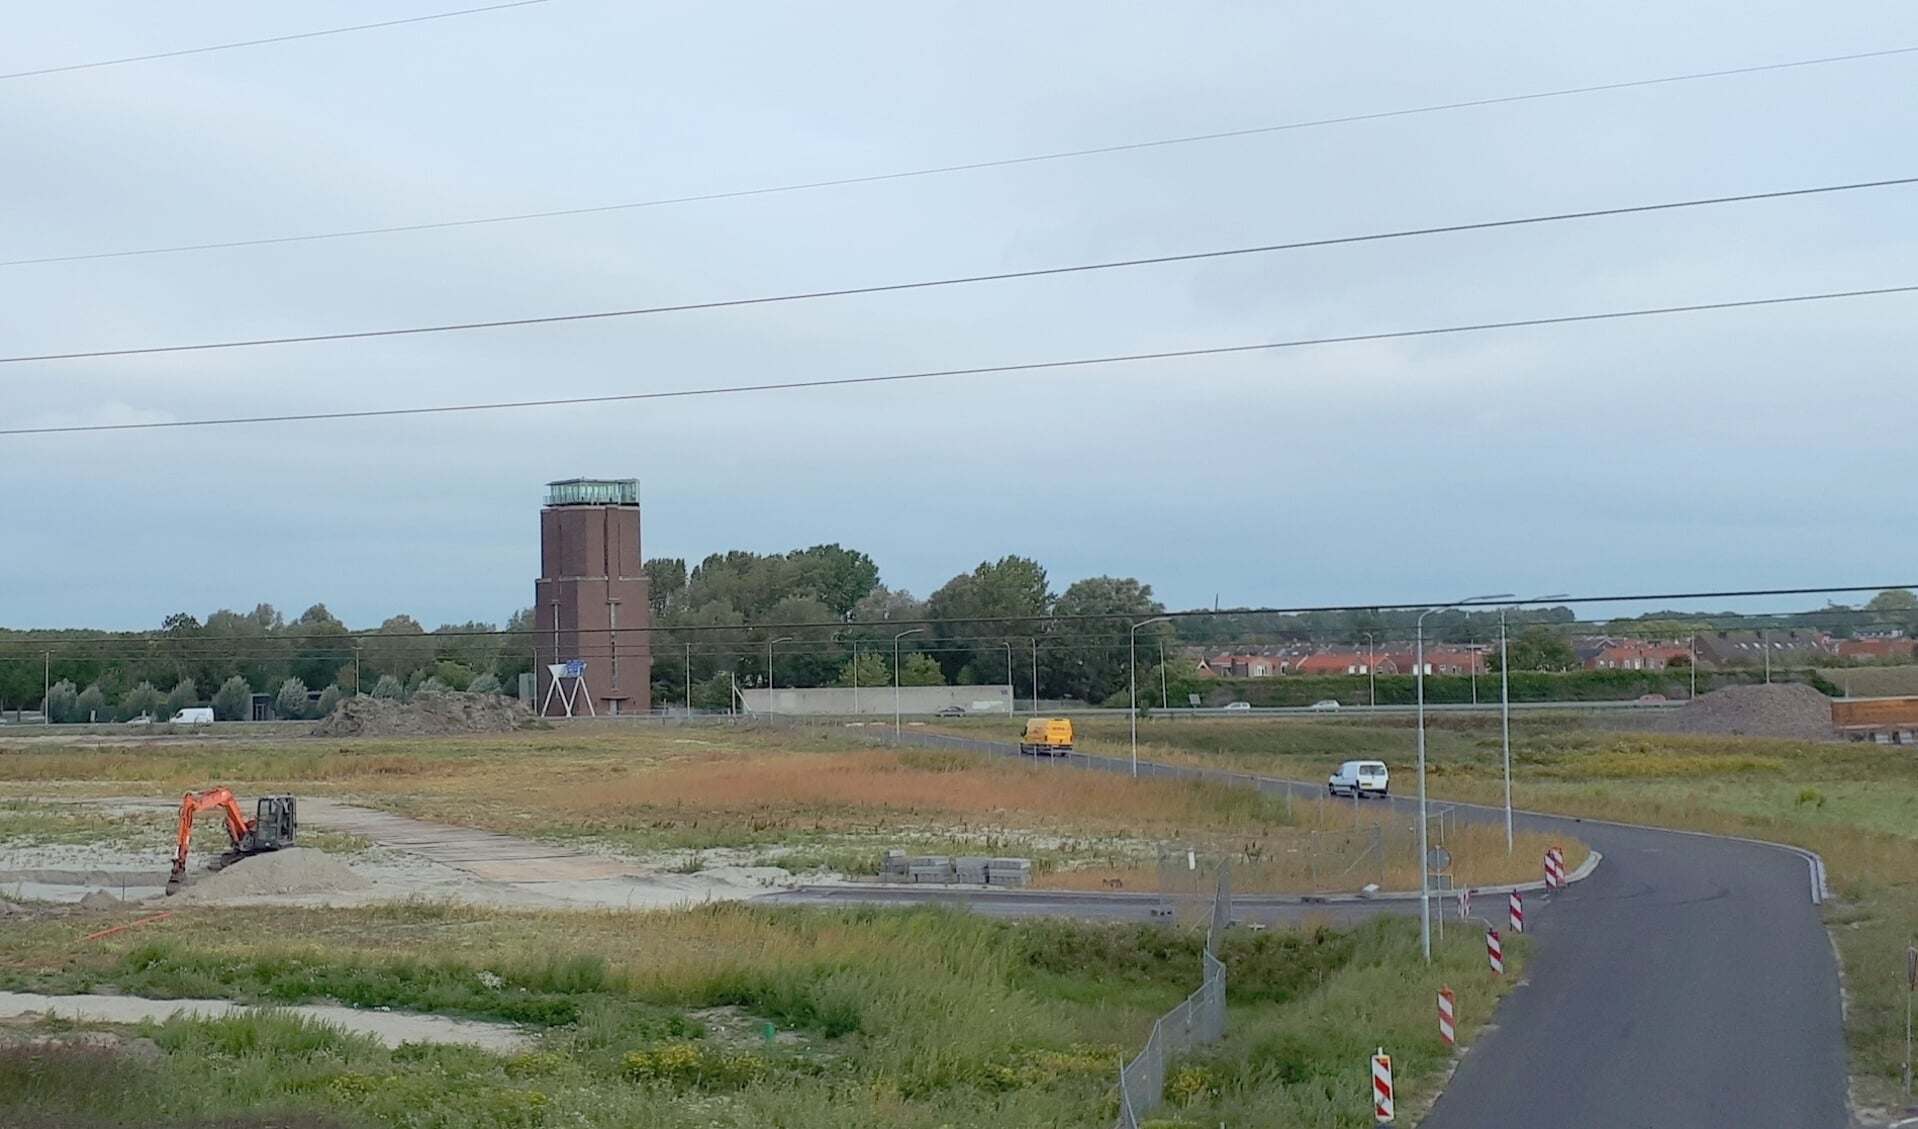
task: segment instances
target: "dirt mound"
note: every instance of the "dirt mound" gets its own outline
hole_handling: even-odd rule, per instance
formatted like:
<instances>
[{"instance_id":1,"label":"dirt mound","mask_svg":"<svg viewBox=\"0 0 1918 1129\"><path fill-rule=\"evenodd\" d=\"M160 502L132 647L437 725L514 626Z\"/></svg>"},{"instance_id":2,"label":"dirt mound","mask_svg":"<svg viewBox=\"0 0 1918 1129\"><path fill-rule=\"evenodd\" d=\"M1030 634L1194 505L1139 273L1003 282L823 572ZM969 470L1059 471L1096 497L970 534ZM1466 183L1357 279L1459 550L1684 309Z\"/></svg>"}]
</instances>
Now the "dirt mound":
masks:
<instances>
[{"instance_id":1,"label":"dirt mound","mask_svg":"<svg viewBox=\"0 0 1918 1129\"><path fill-rule=\"evenodd\" d=\"M110 908L117 907L123 904L120 899L102 890L93 890L82 897L78 904L81 908L94 909Z\"/></svg>"},{"instance_id":2,"label":"dirt mound","mask_svg":"<svg viewBox=\"0 0 1918 1129\"><path fill-rule=\"evenodd\" d=\"M178 896L190 900L220 900L275 895L321 894L365 889L371 885L369 881L319 850L310 848L289 848L242 859L195 882Z\"/></svg>"},{"instance_id":3,"label":"dirt mound","mask_svg":"<svg viewBox=\"0 0 1918 1129\"><path fill-rule=\"evenodd\" d=\"M406 703L364 695L344 699L312 731L313 736L332 737L433 735L512 732L532 716L517 700L497 695L423 691Z\"/></svg>"},{"instance_id":4,"label":"dirt mound","mask_svg":"<svg viewBox=\"0 0 1918 1129\"><path fill-rule=\"evenodd\" d=\"M1796 683L1773 684L1732 686L1708 693L1656 719L1659 732L1711 735L1736 735L1814 740L1834 739L1830 698L1808 685Z\"/></svg>"}]
</instances>

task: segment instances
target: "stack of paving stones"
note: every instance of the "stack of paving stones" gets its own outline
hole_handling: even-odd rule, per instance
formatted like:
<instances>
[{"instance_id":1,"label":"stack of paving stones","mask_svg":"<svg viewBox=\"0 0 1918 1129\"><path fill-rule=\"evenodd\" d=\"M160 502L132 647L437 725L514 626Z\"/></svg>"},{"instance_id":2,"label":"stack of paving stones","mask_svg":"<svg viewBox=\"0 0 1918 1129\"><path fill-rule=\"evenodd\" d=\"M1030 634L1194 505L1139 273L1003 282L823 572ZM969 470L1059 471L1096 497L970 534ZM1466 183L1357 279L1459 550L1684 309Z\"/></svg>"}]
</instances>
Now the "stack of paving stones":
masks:
<instances>
[{"instance_id":1,"label":"stack of paving stones","mask_svg":"<svg viewBox=\"0 0 1918 1129\"><path fill-rule=\"evenodd\" d=\"M992 858L987 867L987 881L991 886L1022 887L1029 885L1031 880L1031 860L1023 858Z\"/></svg>"}]
</instances>

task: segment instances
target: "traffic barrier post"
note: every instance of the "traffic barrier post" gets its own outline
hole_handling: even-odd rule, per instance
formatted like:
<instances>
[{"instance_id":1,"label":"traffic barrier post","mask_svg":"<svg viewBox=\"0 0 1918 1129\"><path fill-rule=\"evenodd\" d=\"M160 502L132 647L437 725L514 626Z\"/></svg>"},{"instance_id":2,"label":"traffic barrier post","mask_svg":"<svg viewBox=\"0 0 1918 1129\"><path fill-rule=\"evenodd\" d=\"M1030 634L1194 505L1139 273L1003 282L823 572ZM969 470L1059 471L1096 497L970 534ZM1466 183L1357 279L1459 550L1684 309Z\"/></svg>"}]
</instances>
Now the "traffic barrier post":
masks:
<instances>
[{"instance_id":1,"label":"traffic barrier post","mask_svg":"<svg viewBox=\"0 0 1918 1129\"><path fill-rule=\"evenodd\" d=\"M1486 935L1487 954L1490 967L1493 974L1503 976L1504 966L1502 954L1502 941L1497 929L1488 929Z\"/></svg>"},{"instance_id":2,"label":"traffic barrier post","mask_svg":"<svg viewBox=\"0 0 1918 1129\"><path fill-rule=\"evenodd\" d=\"M1458 913L1461 920L1470 920L1471 891L1469 887L1460 889L1458 896Z\"/></svg>"},{"instance_id":3,"label":"traffic barrier post","mask_svg":"<svg viewBox=\"0 0 1918 1129\"><path fill-rule=\"evenodd\" d=\"M1516 934L1522 934L1524 930L1524 915L1522 898L1520 892L1514 891L1509 895L1509 928Z\"/></svg>"},{"instance_id":4,"label":"traffic barrier post","mask_svg":"<svg viewBox=\"0 0 1918 1129\"><path fill-rule=\"evenodd\" d=\"M1456 1046L1455 996L1451 989L1442 986L1438 994L1438 1016L1440 1036L1445 1046L1449 1048Z\"/></svg>"},{"instance_id":5,"label":"traffic barrier post","mask_svg":"<svg viewBox=\"0 0 1918 1129\"><path fill-rule=\"evenodd\" d=\"M1391 1058L1380 1047L1372 1059L1373 1092L1376 1122L1381 1125L1391 1123L1394 1118L1394 1099Z\"/></svg>"}]
</instances>

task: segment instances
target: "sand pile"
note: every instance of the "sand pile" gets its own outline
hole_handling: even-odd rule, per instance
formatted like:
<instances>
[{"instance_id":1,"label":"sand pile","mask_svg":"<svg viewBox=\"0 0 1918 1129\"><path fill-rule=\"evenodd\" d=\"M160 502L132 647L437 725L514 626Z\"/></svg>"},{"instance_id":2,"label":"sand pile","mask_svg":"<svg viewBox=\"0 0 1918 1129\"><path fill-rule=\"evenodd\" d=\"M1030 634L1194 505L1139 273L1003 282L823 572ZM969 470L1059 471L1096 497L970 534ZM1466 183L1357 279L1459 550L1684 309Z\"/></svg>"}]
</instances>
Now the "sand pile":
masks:
<instances>
[{"instance_id":1,"label":"sand pile","mask_svg":"<svg viewBox=\"0 0 1918 1129\"><path fill-rule=\"evenodd\" d=\"M102 890L93 890L80 899L78 905L83 908L94 909L118 907L123 904L120 899Z\"/></svg>"},{"instance_id":2,"label":"sand pile","mask_svg":"<svg viewBox=\"0 0 1918 1129\"><path fill-rule=\"evenodd\" d=\"M221 900L261 896L319 894L360 890L369 887L372 883L318 849L294 847L252 856L238 861L217 872L200 878L182 892L179 897L194 900Z\"/></svg>"},{"instance_id":3,"label":"sand pile","mask_svg":"<svg viewBox=\"0 0 1918 1129\"><path fill-rule=\"evenodd\" d=\"M530 712L515 699L497 695L423 691L406 703L364 695L345 699L312 730L313 736L328 737L437 735L469 733L498 733L514 731L532 716Z\"/></svg>"},{"instance_id":4,"label":"sand pile","mask_svg":"<svg viewBox=\"0 0 1918 1129\"><path fill-rule=\"evenodd\" d=\"M1810 686L1798 683L1732 686L1702 695L1679 709L1647 720L1659 732L1713 735L1737 735L1814 740L1834 739L1830 698Z\"/></svg>"}]
</instances>

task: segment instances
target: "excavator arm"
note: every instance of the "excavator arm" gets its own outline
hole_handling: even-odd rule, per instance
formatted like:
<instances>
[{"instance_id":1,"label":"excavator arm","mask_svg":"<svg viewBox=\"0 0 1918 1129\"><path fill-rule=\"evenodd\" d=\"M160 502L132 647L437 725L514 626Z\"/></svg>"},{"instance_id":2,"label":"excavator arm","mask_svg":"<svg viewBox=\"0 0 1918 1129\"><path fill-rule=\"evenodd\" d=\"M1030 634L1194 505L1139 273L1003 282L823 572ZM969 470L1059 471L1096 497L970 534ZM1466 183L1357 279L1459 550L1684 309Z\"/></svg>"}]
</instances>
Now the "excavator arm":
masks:
<instances>
[{"instance_id":1,"label":"excavator arm","mask_svg":"<svg viewBox=\"0 0 1918 1129\"><path fill-rule=\"evenodd\" d=\"M183 798L178 829L177 848L166 890L171 894L183 883L195 818L203 811L217 807L223 813L232 851L239 852L246 850L251 840L254 825L244 817L231 790L225 787L216 787L200 793L186 793Z\"/></svg>"}]
</instances>

